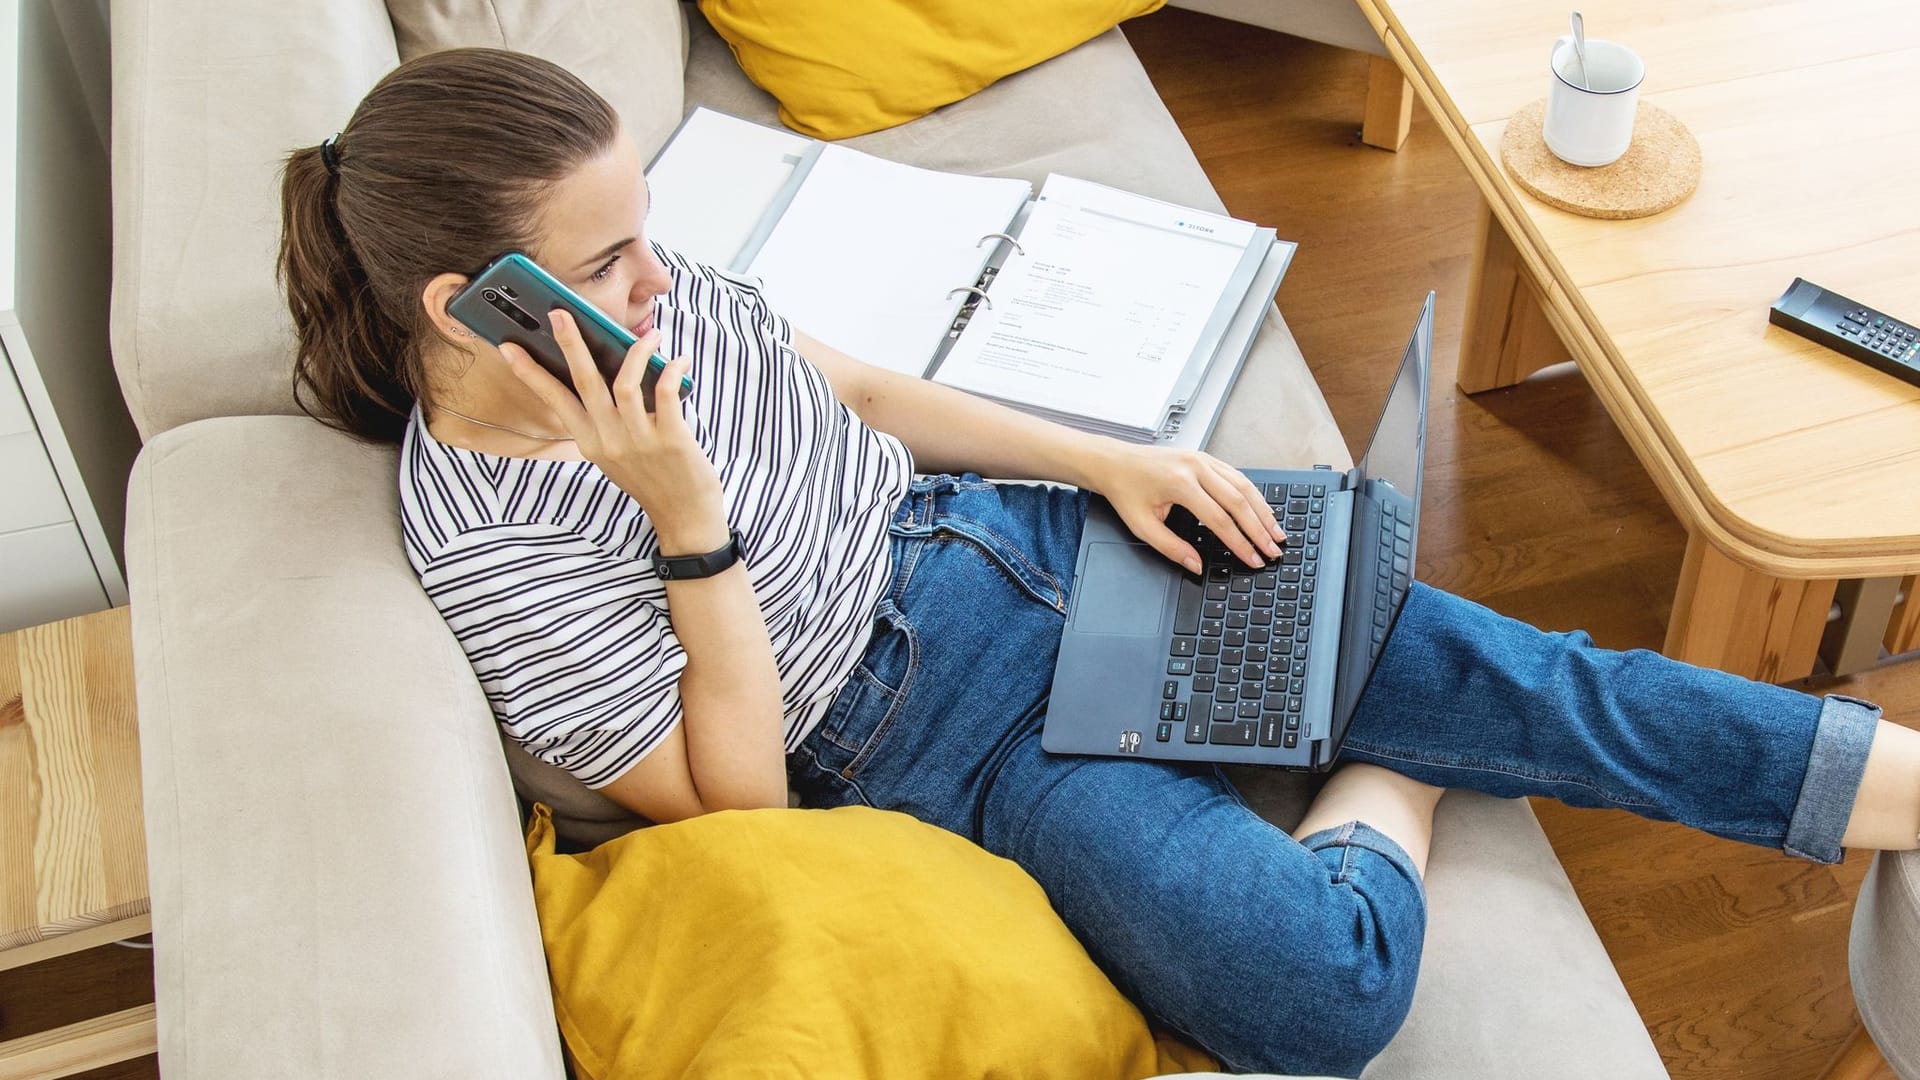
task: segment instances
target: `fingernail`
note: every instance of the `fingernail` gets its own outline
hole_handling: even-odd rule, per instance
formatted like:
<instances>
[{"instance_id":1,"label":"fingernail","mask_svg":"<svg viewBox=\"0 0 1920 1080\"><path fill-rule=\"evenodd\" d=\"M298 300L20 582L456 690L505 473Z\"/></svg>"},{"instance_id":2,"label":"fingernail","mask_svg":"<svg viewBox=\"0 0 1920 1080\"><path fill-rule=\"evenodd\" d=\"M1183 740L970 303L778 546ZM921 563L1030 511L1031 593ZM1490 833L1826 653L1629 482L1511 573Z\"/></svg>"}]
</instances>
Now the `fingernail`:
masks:
<instances>
[{"instance_id":1,"label":"fingernail","mask_svg":"<svg viewBox=\"0 0 1920 1080\"><path fill-rule=\"evenodd\" d=\"M1189 571L1197 574L1201 572L1202 568L1201 561L1196 557L1188 557L1184 564Z\"/></svg>"}]
</instances>

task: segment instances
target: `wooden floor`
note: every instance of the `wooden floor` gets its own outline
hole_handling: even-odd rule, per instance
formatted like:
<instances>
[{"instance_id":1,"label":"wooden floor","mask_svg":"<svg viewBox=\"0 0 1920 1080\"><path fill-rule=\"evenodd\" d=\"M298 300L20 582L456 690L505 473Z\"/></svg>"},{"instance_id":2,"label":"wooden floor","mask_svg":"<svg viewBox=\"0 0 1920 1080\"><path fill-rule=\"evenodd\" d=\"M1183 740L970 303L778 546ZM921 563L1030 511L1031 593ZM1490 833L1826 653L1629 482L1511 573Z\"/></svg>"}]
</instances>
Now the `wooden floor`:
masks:
<instances>
[{"instance_id":1,"label":"wooden floor","mask_svg":"<svg viewBox=\"0 0 1920 1080\"><path fill-rule=\"evenodd\" d=\"M1368 67L1365 56L1170 8L1127 24L1127 35L1231 213L1272 226L1301 246L1277 299L1349 442L1366 439L1426 289L1438 290L1435 372L1419 570L1422 579L1548 629L1585 629L1608 648L1660 648L1686 538L1580 374L1570 365L1548 370L1516 387L1467 398L1453 384L1479 196L1442 135L1417 105L1412 135L1398 154L1367 148L1358 141ZM1801 1080L1819 1076L1854 1025L1845 956L1849 919L1867 858L1859 853L1832 869L1616 812L1576 810L1536 799L1535 808L1673 1076L1681 1080ZM1823 686L1878 701L1897 719L1920 728L1920 661Z\"/></svg>"},{"instance_id":2,"label":"wooden floor","mask_svg":"<svg viewBox=\"0 0 1920 1080\"><path fill-rule=\"evenodd\" d=\"M1417 108L1413 135L1397 155L1358 142L1367 64L1362 56L1169 8L1127 25L1128 35L1229 208L1302 244L1278 298L1344 432L1364 440L1426 289L1439 290L1436 367L1420 573L1423 579L1547 628L1583 628L1611 648L1659 647L1685 538L1577 371L1554 368L1514 388L1467 399L1452 388L1477 194L1438 131ZM1680 1080L1801 1080L1816 1077L1854 1022L1845 967L1846 932L1865 858L1830 869L1616 813L1572 810L1542 802L1535 807L1674 1076ZM0 1039L151 999L146 955L110 948L0 976ZM1879 701L1904 722L1920 727L1920 662L1847 681L1834 688ZM87 1074L94 1080L149 1080L158 1074L151 1058Z\"/></svg>"}]
</instances>

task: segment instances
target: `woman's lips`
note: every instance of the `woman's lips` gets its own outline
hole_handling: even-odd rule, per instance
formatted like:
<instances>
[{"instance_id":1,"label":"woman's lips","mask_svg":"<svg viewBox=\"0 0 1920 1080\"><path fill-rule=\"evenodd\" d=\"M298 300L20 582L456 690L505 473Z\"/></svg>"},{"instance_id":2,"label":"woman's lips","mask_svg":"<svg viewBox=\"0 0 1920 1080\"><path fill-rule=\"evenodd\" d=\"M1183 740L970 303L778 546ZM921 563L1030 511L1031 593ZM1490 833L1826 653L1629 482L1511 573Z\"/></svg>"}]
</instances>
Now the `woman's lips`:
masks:
<instances>
[{"instance_id":1,"label":"woman's lips","mask_svg":"<svg viewBox=\"0 0 1920 1080\"><path fill-rule=\"evenodd\" d=\"M654 320L654 313L650 312L647 317L629 327L630 331L637 337L642 337L653 328Z\"/></svg>"}]
</instances>

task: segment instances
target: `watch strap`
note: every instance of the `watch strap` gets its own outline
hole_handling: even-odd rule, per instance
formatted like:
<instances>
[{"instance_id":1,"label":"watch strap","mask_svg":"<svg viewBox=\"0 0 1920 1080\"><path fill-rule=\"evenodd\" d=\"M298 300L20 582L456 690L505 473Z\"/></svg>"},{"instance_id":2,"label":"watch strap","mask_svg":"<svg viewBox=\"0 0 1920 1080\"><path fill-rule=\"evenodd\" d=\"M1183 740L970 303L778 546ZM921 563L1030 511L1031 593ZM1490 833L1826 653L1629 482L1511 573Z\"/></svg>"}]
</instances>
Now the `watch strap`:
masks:
<instances>
[{"instance_id":1,"label":"watch strap","mask_svg":"<svg viewBox=\"0 0 1920 1080\"><path fill-rule=\"evenodd\" d=\"M659 578L664 581L693 580L715 576L745 558L743 540L738 530L730 528L727 544L711 552L698 555L670 557L656 553L652 558L652 564Z\"/></svg>"}]
</instances>

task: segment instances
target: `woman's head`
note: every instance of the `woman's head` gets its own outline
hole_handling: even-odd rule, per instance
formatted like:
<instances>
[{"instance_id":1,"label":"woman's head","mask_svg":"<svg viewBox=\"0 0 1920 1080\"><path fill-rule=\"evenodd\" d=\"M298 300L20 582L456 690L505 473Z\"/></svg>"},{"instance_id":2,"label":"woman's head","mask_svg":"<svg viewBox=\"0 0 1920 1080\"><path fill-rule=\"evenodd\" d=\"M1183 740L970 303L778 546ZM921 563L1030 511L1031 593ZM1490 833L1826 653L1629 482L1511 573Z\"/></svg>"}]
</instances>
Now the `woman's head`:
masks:
<instances>
[{"instance_id":1,"label":"woman's head","mask_svg":"<svg viewBox=\"0 0 1920 1080\"><path fill-rule=\"evenodd\" d=\"M283 230L279 265L298 338L294 391L302 407L323 421L371 440L398 441L414 399L430 397L447 357L471 356L477 348L445 314L445 304L470 275L504 250L521 249L617 319L636 323L650 316L651 297L665 289L665 273L639 236L647 202L638 154L611 107L584 83L554 64L527 55L492 49L458 49L426 55L397 67L368 93L334 143L330 166L318 145L289 154L283 180Z\"/></svg>"}]
</instances>

